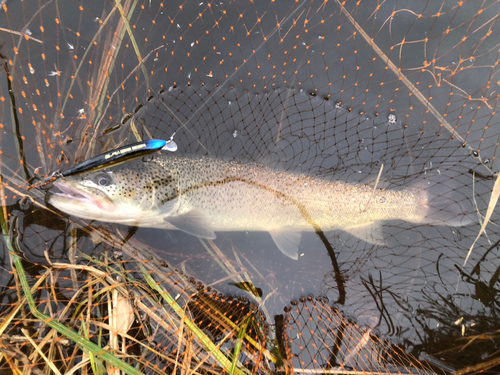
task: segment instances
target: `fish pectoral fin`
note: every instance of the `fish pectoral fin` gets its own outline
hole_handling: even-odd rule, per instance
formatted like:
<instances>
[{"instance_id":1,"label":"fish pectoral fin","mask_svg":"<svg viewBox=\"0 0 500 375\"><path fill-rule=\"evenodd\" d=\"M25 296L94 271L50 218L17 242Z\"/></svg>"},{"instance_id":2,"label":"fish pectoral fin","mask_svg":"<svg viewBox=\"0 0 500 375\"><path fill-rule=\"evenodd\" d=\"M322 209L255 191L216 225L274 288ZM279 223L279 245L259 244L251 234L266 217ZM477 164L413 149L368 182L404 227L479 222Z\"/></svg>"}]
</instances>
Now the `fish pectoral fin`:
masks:
<instances>
[{"instance_id":1,"label":"fish pectoral fin","mask_svg":"<svg viewBox=\"0 0 500 375\"><path fill-rule=\"evenodd\" d=\"M345 231L360 239L369 243L382 246L385 245L385 241L382 228L381 222L372 222L361 225L346 228L341 228Z\"/></svg>"},{"instance_id":2,"label":"fish pectoral fin","mask_svg":"<svg viewBox=\"0 0 500 375\"><path fill-rule=\"evenodd\" d=\"M287 228L288 229L274 229L269 231L275 243L282 253L295 260L299 259L298 258L298 250L300 245L302 232L300 231Z\"/></svg>"},{"instance_id":3,"label":"fish pectoral fin","mask_svg":"<svg viewBox=\"0 0 500 375\"><path fill-rule=\"evenodd\" d=\"M200 238L209 239L215 239L216 236L213 230L210 222L204 213L198 210L192 210L188 212L180 215L170 216L164 218L165 221L173 226L178 229L182 231Z\"/></svg>"}]
</instances>

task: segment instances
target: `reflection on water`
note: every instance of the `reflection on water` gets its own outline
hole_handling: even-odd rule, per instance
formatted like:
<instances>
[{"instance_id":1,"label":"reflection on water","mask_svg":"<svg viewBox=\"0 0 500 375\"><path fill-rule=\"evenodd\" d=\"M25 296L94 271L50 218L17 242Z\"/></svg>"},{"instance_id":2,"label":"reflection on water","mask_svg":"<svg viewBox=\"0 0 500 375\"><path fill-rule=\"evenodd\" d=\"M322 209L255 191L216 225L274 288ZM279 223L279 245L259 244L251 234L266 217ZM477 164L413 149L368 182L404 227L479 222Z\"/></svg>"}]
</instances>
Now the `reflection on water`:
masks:
<instances>
[{"instance_id":1,"label":"reflection on water","mask_svg":"<svg viewBox=\"0 0 500 375\"><path fill-rule=\"evenodd\" d=\"M5 236L1 255L2 318L20 306L20 287L11 267L11 246L19 246L31 286L39 282L35 296L37 308L83 334L104 335L103 346L137 356L141 364L156 362L166 371L231 371L232 359L239 352L237 369L268 373L276 369L303 370L446 371L480 363L495 363L498 341L497 301L498 266L496 212L464 269L463 260L479 230L493 184L499 138L497 122L495 73L498 26L491 15L498 13L498 3L477 5L452 2L360 4L300 2L290 6L283 3L199 2L77 4L56 1L42 5L25 0L18 8L7 2L1 12L2 54L6 63L0 77L2 199ZM79 219L80 212L66 217L46 202L44 191L27 190L27 184L58 169L63 170L101 152L142 139L173 137L178 149L164 157L173 160L204 156L204 166L220 162L281 172L260 182L262 186L284 186L291 175L309 179L308 190L321 182L323 189L298 195L309 213L326 209L320 198L336 204L327 208L341 214L329 225L330 215L312 214L323 230L320 236L312 231L295 230L294 260L278 251L276 244L286 253L291 236L248 231L250 223L295 227L286 222L292 216L303 222L303 213L283 215L259 190L245 192L242 186L216 193L221 197L233 194L234 207L246 206L247 212L234 212L224 224L236 227L223 232L208 214L169 224L185 231L142 228ZM394 204L393 215L384 217L379 241L362 241L374 236L374 231L337 231L360 216L352 207L357 195L347 189L344 200L338 199L338 180L367 187L363 200L388 207L389 197L382 189L400 194L439 176L439 184L430 184L431 206L446 198L450 204L440 209L469 216L476 224L458 227L404 217L413 204ZM5 328L11 351L25 342L18 324ZM161 191L162 182L151 184L151 192L164 194L165 215L178 207L166 198L171 192ZM211 214L232 208L220 198L203 207ZM59 364L75 347L53 346ZM31 327L36 339L46 336L39 319ZM217 177L211 168L191 171L195 176ZM158 204L142 195L136 202L146 209ZM23 307L9 324L23 322L28 310ZM258 204L270 209L266 218L258 216ZM212 192L197 198L205 203L218 195ZM126 207L119 217L140 216ZM136 170L145 172L144 161L138 160ZM121 326L117 311L129 317ZM481 345L472 336L488 337ZM147 343L147 350L129 337Z\"/></svg>"}]
</instances>

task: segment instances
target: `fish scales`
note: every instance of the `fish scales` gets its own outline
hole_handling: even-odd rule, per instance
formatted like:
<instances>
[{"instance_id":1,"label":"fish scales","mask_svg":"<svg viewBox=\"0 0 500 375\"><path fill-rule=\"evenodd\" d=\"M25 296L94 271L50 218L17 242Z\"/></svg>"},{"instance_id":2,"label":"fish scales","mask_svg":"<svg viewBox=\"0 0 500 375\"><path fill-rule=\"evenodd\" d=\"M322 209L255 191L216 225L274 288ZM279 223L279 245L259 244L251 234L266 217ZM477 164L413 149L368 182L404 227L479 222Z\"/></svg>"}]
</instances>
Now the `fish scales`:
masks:
<instances>
[{"instance_id":1,"label":"fish scales","mask_svg":"<svg viewBox=\"0 0 500 375\"><path fill-rule=\"evenodd\" d=\"M242 231L246 230L267 231L285 226L303 230L328 230L377 221L398 219L414 222L420 222L425 215L426 196L414 189L395 191L376 189L366 185L354 184L341 181L330 181L301 174L278 170L252 163L243 163L235 161L202 157L193 158L168 156L156 158L153 162L157 163L167 170L172 171L179 190L179 196L183 203L180 213L188 212L194 208L209 212L214 230L219 231Z\"/></svg>"}]
</instances>

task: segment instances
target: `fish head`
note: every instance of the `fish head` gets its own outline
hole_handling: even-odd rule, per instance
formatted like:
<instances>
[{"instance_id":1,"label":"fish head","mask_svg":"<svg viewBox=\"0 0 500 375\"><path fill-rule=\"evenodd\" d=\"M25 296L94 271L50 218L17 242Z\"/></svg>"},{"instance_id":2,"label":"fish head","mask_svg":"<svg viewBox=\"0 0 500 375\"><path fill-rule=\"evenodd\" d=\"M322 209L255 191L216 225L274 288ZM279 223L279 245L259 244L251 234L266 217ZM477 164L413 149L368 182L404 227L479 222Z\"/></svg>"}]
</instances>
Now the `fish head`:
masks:
<instances>
[{"instance_id":1,"label":"fish head","mask_svg":"<svg viewBox=\"0 0 500 375\"><path fill-rule=\"evenodd\" d=\"M49 202L58 209L68 214L86 219L140 226L154 226L161 224L164 217L175 213L179 209L178 189L172 173L153 161L136 160L100 170L62 178L55 181L50 193Z\"/></svg>"}]
</instances>

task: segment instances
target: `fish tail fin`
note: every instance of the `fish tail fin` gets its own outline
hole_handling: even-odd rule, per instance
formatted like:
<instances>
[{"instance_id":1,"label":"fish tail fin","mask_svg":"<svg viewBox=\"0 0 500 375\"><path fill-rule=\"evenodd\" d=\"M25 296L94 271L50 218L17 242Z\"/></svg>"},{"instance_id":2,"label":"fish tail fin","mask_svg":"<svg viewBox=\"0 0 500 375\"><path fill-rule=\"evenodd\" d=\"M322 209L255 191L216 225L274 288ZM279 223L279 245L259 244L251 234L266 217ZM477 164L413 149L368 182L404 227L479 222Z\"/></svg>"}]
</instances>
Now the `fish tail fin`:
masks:
<instances>
[{"instance_id":1,"label":"fish tail fin","mask_svg":"<svg viewBox=\"0 0 500 375\"><path fill-rule=\"evenodd\" d=\"M421 199L425 214L419 223L430 225L459 227L470 225L475 221L473 215L473 207L467 194L468 188L459 183L458 175L450 170L446 170L434 169L426 173L421 181L412 187L416 190Z\"/></svg>"}]
</instances>

